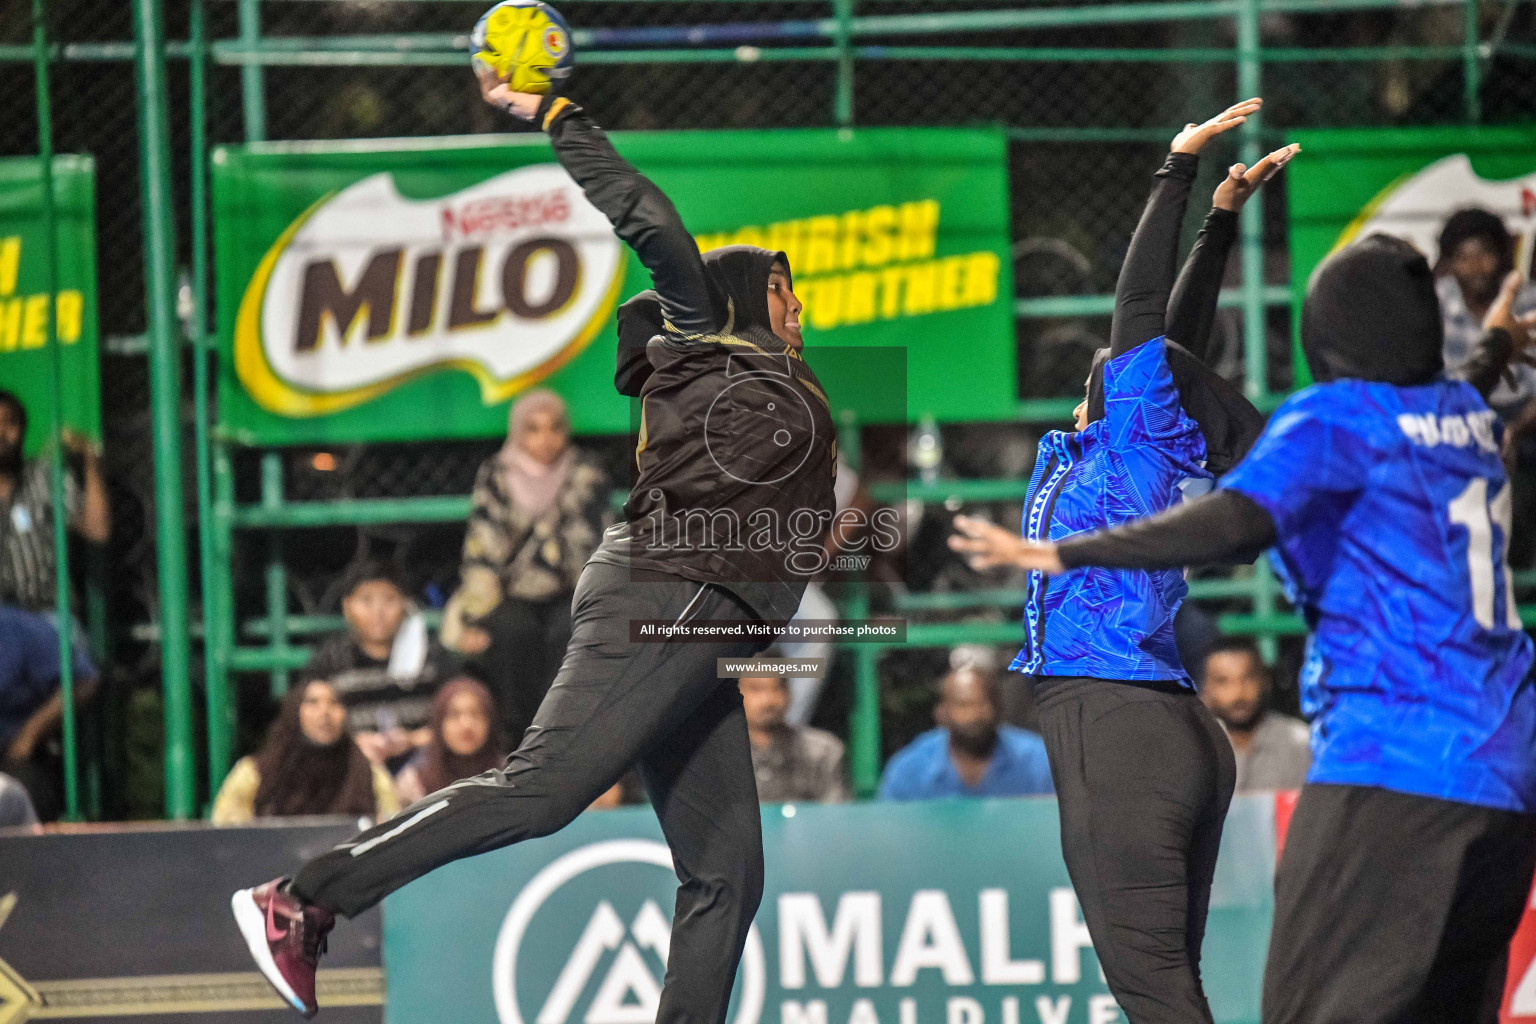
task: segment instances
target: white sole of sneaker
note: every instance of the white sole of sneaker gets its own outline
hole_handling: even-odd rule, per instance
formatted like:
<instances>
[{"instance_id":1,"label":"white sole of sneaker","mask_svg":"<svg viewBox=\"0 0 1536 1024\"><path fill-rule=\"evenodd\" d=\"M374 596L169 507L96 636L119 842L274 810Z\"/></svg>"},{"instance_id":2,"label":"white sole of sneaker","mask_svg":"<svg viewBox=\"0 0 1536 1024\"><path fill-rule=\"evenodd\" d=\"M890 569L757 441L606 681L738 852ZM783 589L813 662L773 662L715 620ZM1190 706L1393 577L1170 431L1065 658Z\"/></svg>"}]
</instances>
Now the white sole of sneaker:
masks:
<instances>
[{"instance_id":1,"label":"white sole of sneaker","mask_svg":"<svg viewBox=\"0 0 1536 1024\"><path fill-rule=\"evenodd\" d=\"M260 971L275 991L293 1008L301 1014L305 1014L305 1006L297 997L279 971L272 956L265 937L266 922L265 916L254 900L252 889L239 890L231 896L231 907L237 925L247 943L248 949Z\"/></svg>"}]
</instances>

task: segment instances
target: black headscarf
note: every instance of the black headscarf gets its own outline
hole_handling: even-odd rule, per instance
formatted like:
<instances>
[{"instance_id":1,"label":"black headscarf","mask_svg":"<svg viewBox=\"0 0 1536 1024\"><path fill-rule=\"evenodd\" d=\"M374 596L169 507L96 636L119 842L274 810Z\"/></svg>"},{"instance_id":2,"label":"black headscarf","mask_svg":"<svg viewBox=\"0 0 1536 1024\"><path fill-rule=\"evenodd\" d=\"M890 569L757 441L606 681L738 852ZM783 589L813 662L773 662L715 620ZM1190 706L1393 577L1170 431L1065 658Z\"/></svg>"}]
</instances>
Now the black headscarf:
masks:
<instances>
[{"instance_id":1,"label":"black headscarf","mask_svg":"<svg viewBox=\"0 0 1536 1024\"><path fill-rule=\"evenodd\" d=\"M1187 350L1173 341L1164 339L1167 360L1185 411L1197 424L1205 441L1207 451L1206 468L1218 478L1240 461L1265 427L1265 418L1239 390ZM1096 351L1088 382L1086 416L1091 424L1105 415L1103 371L1112 351L1107 346Z\"/></svg>"},{"instance_id":2,"label":"black headscarf","mask_svg":"<svg viewBox=\"0 0 1536 1024\"><path fill-rule=\"evenodd\" d=\"M764 332L773 337L767 302L768 277L776 263L788 274L790 270L786 253L744 245L731 245L710 250L702 257L715 308L715 319L722 333L742 335ZM637 396L651 368L645 354L646 346L652 338L664 333L662 306L658 294L651 288L632 297L621 306L618 313L619 346L616 385L622 394Z\"/></svg>"},{"instance_id":3,"label":"black headscarf","mask_svg":"<svg viewBox=\"0 0 1536 1024\"><path fill-rule=\"evenodd\" d=\"M1423 255L1405 240L1375 233L1334 253L1317 268L1310 280L1302 311L1301 344L1312 378L1320 383L1348 377L1405 387L1425 383L1443 372L1443 325L1432 273Z\"/></svg>"}]
</instances>

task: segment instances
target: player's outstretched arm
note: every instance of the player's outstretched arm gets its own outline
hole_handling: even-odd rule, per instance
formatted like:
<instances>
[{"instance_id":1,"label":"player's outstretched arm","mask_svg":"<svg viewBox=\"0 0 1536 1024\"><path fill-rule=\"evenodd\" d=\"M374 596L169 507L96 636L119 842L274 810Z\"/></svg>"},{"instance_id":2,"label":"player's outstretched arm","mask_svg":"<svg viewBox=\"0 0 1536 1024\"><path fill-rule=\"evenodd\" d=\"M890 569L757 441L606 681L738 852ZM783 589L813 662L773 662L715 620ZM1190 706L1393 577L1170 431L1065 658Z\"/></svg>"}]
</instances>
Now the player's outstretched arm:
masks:
<instances>
[{"instance_id":1,"label":"player's outstretched arm","mask_svg":"<svg viewBox=\"0 0 1536 1024\"><path fill-rule=\"evenodd\" d=\"M1231 248L1238 234L1238 216L1244 204L1263 184L1278 173L1300 150L1300 145L1292 144L1273 151L1250 168L1239 162L1231 166L1226 177L1215 191L1212 208L1174 286L1168 303L1166 335L1203 362L1207 358L1210 334L1214 324L1221 285Z\"/></svg>"},{"instance_id":2,"label":"player's outstretched arm","mask_svg":"<svg viewBox=\"0 0 1536 1024\"><path fill-rule=\"evenodd\" d=\"M1263 102L1257 98L1239 102L1201 125L1190 124L1174 138L1168 159L1156 175L1154 185L1129 247L1117 282L1116 303L1111 328L1111 357L1117 357L1165 333L1165 318L1174 281L1180 228L1197 165L1197 155L1208 140L1245 122L1247 116L1258 111Z\"/></svg>"},{"instance_id":3,"label":"player's outstretched arm","mask_svg":"<svg viewBox=\"0 0 1536 1024\"><path fill-rule=\"evenodd\" d=\"M614 150L604 131L593 123L580 106L565 98L513 92L490 68L476 68L485 101L525 121L531 121L549 135L560 163L583 190L589 201L609 218L618 236L635 251L650 273L666 318L681 334L711 334L719 328L698 246L667 196Z\"/></svg>"},{"instance_id":4,"label":"player's outstretched arm","mask_svg":"<svg viewBox=\"0 0 1536 1024\"><path fill-rule=\"evenodd\" d=\"M1484 332L1467 363L1461 368L1460 377L1475 387L1486 400L1496 388L1501 377L1508 373L1510 362L1536 363L1536 354L1532 350L1536 342L1536 314L1523 318L1513 315L1513 306L1524 282L1518 271L1510 271L1484 319Z\"/></svg>"},{"instance_id":5,"label":"player's outstretched arm","mask_svg":"<svg viewBox=\"0 0 1536 1024\"><path fill-rule=\"evenodd\" d=\"M1025 541L1016 534L993 524L963 516L955 517L956 534L949 538L949 547L966 555L972 567L981 570L1003 565L1055 574L1083 566L1151 570L1250 562L1276 541L1276 526L1269 514L1251 498L1233 490L1219 490L1151 517L1110 529L1084 534L1058 543Z\"/></svg>"}]
</instances>

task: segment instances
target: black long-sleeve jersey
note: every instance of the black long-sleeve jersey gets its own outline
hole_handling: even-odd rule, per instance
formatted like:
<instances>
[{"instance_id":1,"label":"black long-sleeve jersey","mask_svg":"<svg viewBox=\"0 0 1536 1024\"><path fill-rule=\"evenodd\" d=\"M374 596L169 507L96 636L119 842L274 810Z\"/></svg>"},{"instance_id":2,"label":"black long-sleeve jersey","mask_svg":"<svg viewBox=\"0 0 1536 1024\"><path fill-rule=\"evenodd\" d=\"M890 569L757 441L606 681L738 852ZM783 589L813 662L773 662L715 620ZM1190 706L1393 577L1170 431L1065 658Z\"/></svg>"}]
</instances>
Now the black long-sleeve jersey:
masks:
<instances>
[{"instance_id":1,"label":"black long-sleeve jersey","mask_svg":"<svg viewBox=\"0 0 1536 1024\"><path fill-rule=\"evenodd\" d=\"M1089 565L1150 570L1187 566L1250 562L1276 542L1276 526L1269 513L1250 497L1235 490L1219 490L1161 514L1113 529L1087 534L1062 542L1057 552L1066 569ZM1512 337L1503 328L1491 328L1484 335L1461 377L1486 398L1495 387L1514 350Z\"/></svg>"},{"instance_id":2,"label":"black long-sleeve jersey","mask_svg":"<svg viewBox=\"0 0 1536 1024\"><path fill-rule=\"evenodd\" d=\"M727 586L766 621L788 620L797 608L807 581L820 567L819 554L834 511L835 429L825 391L799 352L778 338L769 327L766 300L769 268L784 255L740 247L703 257L667 195L618 155L605 135L578 106L563 98L542 103L537 122L548 132L559 161L651 273L661 310L661 330L641 349L621 343L615 387L641 402L634 478L623 522L610 529L593 560Z\"/></svg>"}]
</instances>

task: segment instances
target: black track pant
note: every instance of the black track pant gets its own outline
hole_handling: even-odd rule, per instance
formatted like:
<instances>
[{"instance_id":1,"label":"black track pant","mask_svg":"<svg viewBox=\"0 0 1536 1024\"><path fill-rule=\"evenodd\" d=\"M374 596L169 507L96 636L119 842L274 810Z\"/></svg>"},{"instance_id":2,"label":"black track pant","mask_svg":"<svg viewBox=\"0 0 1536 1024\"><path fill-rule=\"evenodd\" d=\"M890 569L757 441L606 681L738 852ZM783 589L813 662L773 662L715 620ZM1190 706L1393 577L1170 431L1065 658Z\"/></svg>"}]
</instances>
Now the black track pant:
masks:
<instances>
[{"instance_id":1,"label":"black track pant","mask_svg":"<svg viewBox=\"0 0 1536 1024\"><path fill-rule=\"evenodd\" d=\"M449 861L557 832L638 762L680 877L666 977L657 1019L660 1024L719 1024L724 1020L738 962L762 893L764 871L759 807L741 698L735 683L717 679L717 657L746 658L761 643L630 643L629 620L751 619L752 613L722 588L689 582L633 582L627 569L593 562L583 572L573 602L574 631L564 663L522 743L503 768L450 786L305 865L291 886L301 898L352 917L393 891Z\"/></svg>"},{"instance_id":2,"label":"black track pant","mask_svg":"<svg viewBox=\"0 0 1536 1024\"><path fill-rule=\"evenodd\" d=\"M1110 991L1132 1024L1195 1024L1212 1020L1200 979L1200 956L1222 828L1235 784L1235 758L1224 732L1194 693L1163 684L1141 684L1075 677L1042 677L1035 681L1035 696L1060 807L1063 855Z\"/></svg>"},{"instance_id":3,"label":"black track pant","mask_svg":"<svg viewBox=\"0 0 1536 1024\"><path fill-rule=\"evenodd\" d=\"M1303 788L1288 831L1276 879L1276 909L1264 980L1262 1021L1273 1024L1495 1024L1506 978L1508 949L1536 871L1536 816L1360 786L1309 784Z\"/></svg>"}]
</instances>

